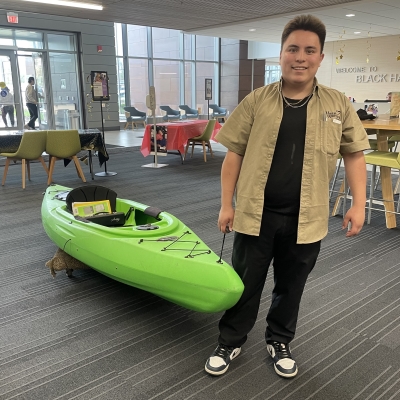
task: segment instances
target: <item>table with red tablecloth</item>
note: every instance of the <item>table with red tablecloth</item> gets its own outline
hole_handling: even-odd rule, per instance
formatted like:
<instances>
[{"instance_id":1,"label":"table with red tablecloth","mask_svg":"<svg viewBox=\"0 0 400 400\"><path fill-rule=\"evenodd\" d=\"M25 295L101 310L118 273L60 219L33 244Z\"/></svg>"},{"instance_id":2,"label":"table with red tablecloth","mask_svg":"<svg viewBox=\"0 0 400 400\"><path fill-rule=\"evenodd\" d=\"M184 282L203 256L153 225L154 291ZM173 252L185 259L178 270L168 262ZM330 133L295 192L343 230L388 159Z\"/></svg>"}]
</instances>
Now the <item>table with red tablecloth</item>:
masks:
<instances>
[{"instance_id":1,"label":"table with red tablecloth","mask_svg":"<svg viewBox=\"0 0 400 400\"><path fill-rule=\"evenodd\" d=\"M157 124L156 126L157 130L166 128L167 133L166 150L177 150L181 155L184 153L184 149L188 139L198 136L202 134L209 120L187 120L177 122ZM142 142L141 151L144 157L148 156L151 151L151 130L154 125L146 125L146 126ZM211 138L215 136L222 126L217 121Z\"/></svg>"}]
</instances>

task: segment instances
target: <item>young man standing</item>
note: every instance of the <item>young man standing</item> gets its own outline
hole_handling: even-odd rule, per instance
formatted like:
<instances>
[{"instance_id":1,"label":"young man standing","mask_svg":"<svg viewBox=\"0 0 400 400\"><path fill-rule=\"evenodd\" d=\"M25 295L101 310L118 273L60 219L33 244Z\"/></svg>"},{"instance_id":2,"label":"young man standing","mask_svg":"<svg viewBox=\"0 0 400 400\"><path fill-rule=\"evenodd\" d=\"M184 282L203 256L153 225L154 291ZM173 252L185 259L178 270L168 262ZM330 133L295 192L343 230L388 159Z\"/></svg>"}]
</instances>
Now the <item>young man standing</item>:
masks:
<instances>
[{"instance_id":1,"label":"young man standing","mask_svg":"<svg viewBox=\"0 0 400 400\"><path fill-rule=\"evenodd\" d=\"M26 104L30 114L30 121L23 127L26 129L35 129L35 122L38 117L38 100L37 93L34 87L35 81L34 77L29 77L28 80L28 84L26 88L25 94L26 100Z\"/></svg>"},{"instance_id":2,"label":"young man standing","mask_svg":"<svg viewBox=\"0 0 400 400\"><path fill-rule=\"evenodd\" d=\"M324 57L323 50L326 33L325 25L317 18L309 15L299 15L286 25L282 34L280 60L282 77L280 81L255 90L238 105L217 136L217 140L228 148L221 172L221 206L218 222L219 229L223 232L227 229L235 231L232 259L233 266L243 281L245 289L239 302L226 312L220 320L218 346L206 362L205 369L209 374L220 375L226 372L230 363L239 353L257 319L260 300L270 263L273 259L274 286L265 335L266 349L273 359L275 371L280 376L290 378L297 374L298 368L291 354L289 344L294 339L300 302L307 277L315 265L320 249L321 239L327 234L329 211L329 182L334 172L339 151L344 158L346 174L353 197L353 203L343 220L343 229L351 225L345 236L349 237L358 234L364 224L366 193L366 168L363 151L370 147L365 131L349 100L339 91L318 84L315 76ZM236 190L236 208L231 205Z\"/></svg>"}]
</instances>

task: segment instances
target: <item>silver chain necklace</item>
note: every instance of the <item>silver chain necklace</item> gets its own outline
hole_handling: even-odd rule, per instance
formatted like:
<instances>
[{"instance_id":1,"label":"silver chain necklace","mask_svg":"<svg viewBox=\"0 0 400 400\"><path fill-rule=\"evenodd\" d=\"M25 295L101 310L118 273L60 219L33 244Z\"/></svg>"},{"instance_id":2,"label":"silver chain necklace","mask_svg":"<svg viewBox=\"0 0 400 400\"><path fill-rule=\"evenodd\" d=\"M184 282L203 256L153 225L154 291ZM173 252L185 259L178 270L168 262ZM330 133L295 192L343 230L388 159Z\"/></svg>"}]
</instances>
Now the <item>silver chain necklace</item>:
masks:
<instances>
[{"instance_id":1,"label":"silver chain necklace","mask_svg":"<svg viewBox=\"0 0 400 400\"><path fill-rule=\"evenodd\" d=\"M306 104L307 104L309 100L313 94L314 91L314 87L310 94L306 97L302 99L295 103L290 103L283 94L281 91L281 95L283 99L286 104L286 106L293 108L298 108L302 107ZM302 103L303 101L303 104L299 104Z\"/></svg>"}]
</instances>

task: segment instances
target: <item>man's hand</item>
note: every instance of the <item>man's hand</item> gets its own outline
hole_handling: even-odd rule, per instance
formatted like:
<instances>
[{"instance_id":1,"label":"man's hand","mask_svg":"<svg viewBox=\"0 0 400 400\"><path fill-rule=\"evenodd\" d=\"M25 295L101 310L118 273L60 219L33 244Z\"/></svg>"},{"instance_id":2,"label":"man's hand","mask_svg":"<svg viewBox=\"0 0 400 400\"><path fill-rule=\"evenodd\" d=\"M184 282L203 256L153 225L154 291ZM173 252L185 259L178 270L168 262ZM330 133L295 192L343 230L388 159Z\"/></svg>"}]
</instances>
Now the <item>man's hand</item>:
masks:
<instances>
[{"instance_id":1,"label":"man's hand","mask_svg":"<svg viewBox=\"0 0 400 400\"><path fill-rule=\"evenodd\" d=\"M344 218L343 222L342 229L347 229L350 223L350 229L346 232L346 237L356 236L361 230L363 226L365 219L365 207L356 207L354 206L349 209Z\"/></svg>"},{"instance_id":2,"label":"man's hand","mask_svg":"<svg viewBox=\"0 0 400 400\"><path fill-rule=\"evenodd\" d=\"M224 233L228 233L232 231L234 216L234 209L231 205L231 207L221 207L218 220L218 227L220 231Z\"/></svg>"}]
</instances>

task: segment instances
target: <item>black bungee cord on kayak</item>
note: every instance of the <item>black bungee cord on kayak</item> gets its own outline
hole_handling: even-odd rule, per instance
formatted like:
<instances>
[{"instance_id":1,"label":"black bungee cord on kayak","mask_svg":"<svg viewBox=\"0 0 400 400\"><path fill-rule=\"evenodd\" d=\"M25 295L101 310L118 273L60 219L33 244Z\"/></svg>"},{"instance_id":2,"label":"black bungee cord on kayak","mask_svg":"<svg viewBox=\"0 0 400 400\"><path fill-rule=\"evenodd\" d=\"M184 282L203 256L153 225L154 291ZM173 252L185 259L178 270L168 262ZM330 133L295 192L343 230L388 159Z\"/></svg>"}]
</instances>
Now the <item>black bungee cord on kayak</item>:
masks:
<instances>
[{"instance_id":1,"label":"black bungee cord on kayak","mask_svg":"<svg viewBox=\"0 0 400 400\"><path fill-rule=\"evenodd\" d=\"M219 261L218 259L217 263L222 264L222 254L224 246L225 239L226 235L226 233L224 233L223 238L221 250L220 255Z\"/></svg>"},{"instance_id":2,"label":"black bungee cord on kayak","mask_svg":"<svg viewBox=\"0 0 400 400\"><path fill-rule=\"evenodd\" d=\"M226 226L223 238L221 250L220 255L219 261L218 259L217 263L222 264L222 256L224 245L226 234L231 232L231 229L230 231L229 226Z\"/></svg>"}]
</instances>

